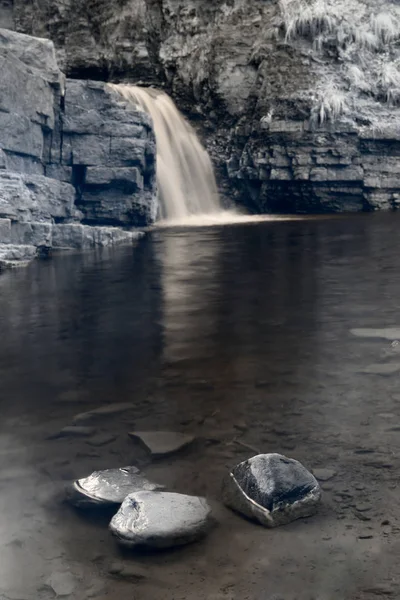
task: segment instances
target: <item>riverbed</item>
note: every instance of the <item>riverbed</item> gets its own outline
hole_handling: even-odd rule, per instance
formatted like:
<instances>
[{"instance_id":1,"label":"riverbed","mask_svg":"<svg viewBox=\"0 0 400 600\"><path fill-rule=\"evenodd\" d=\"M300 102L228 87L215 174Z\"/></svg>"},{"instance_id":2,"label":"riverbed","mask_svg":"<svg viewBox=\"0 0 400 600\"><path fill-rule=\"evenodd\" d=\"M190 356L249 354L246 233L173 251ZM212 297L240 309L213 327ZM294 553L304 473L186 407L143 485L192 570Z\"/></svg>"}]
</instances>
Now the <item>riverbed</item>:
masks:
<instances>
[{"instance_id":1,"label":"riverbed","mask_svg":"<svg viewBox=\"0 0 400 600\"><path fill-rule=\"evenodd\" d=\"M94 253L61 255L0 275L0 367L1 387L0 460L0 599L45 600L56 597L48 582L57 573L69 574L73 599L142 600L364 600L400 597L400 510L399 506L400 394L399 384L400 340L354 336L351 329L400 327L399 215L394 213L181 228L151 230L137 245ZM127 434L133 430L174 430L195 435L197 443L179 454L147 465L146 475L176 491L208 497L218 523L206 540L174 551L154 554L120 554L104 519L79 513L64 503L64 488L68 483L95 470L135 463L136 451ZM299 460L310 469L331 469L335 476L322 483L323 500L317 516L271 531L243 519L220 505L221 479L230 467L258 452L279 452ZM115 402L132 402L132 410L96 424L96 439L49 439L81 412ZM113 575L115 561L138 569L136 576ZM384 375L370 366L394 364L393 373Z\"/></svg>"}]
</instances>

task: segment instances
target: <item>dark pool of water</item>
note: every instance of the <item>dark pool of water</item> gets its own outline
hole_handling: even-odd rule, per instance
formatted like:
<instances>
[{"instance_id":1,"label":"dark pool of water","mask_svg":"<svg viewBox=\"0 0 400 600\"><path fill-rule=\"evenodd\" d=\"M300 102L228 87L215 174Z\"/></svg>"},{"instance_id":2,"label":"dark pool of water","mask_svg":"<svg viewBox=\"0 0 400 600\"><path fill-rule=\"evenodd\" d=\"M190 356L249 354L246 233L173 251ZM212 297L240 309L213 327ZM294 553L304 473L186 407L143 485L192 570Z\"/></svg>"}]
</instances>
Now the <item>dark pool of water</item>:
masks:
<instances>
[{"instance_id":1,"label":"dark pool of water","mask_svg":"<svg viewBox=\"0 0 400 600\"><path fill-rule=\"evenodd\" d=\"M79 469L76 441L62 447L46 440L46 435L69 421L78 408L56 400L71 389L84 393L98 406L108 401L136 402L135 426L181 430L229 439L239 433L251 448L286 452L309 464L346 464L348 473L341 487L376 472L360 473L353 449L372 446L374 451L397 461L398 439L394 434L376 440L377 433L388 428L384 415L397 420L398 376L371 378L359 372L369 363L400 360L397 345L383 340L359 340L350 334L350 328L400 326L399 214L387 214L201 228L154 230L134 248L122 248L97 254L66 255L33 264L28 269L4 273L0 278L0 394L2 421L0 425L0 461L5 469L15 452L18 468L55 469L51 455L57 456L57 465L72 463L73 476ZM155 471L179 489L218 498L218 481L230 454L214 455L213 445L178 468L170 462L170 475ZM64 563L82 566L86 561L73 541L88 534L86 529L63 531L62 540L52 540L46 520L44 539L32 532L28 546L30 554L52 545L63 547ZM10 529L10 519L21 519L20 484L15 478L6 486L15 490L3 505L0 527L9 544L23 536L16 525ZM17 567L12 571L13 560L29 572L29 557L14 554L4 564L7 590L20 586ZM36 566L23 590L35 592L54 566ZM191 598L203 598L199 590L210 566L202 564L203 570L181 584L193 586ZM234 598L221 592L214 572L208 598ZM318 563L319 552L310 537L309 548L300 550ZM260 541L263 530L246 524L237 527L251 527L251 538ZM106 457L107 464L121 460L118 449ZM323 585L314 573L307 580L318 589ZM103 455L100 450L90 465L101 467ZM60 511L53 515L52 530L59 528ZM241 572L240 582L230 575L239 590L247 576ZM288 585L276 577L274 592ZM154 590L139 597L159 598ZM287 540L283 554L290 553L291 541ZM117 596L123 600L128 591L123 587ZM259 550L245 546L254 558ZM19 507L14 514L10 505L14 500ZM74 527L75 515L69 516L69 527ZM253 577L257 591L261 574ZM357 575L349 578L349 586L358 581ZM182 567L168 565L169 573ZM115 597L100 591L98 597ZM369 547L366 556L378 551ZM245 551L239 543L238 556Z\"/></svg>"}]
</instances>

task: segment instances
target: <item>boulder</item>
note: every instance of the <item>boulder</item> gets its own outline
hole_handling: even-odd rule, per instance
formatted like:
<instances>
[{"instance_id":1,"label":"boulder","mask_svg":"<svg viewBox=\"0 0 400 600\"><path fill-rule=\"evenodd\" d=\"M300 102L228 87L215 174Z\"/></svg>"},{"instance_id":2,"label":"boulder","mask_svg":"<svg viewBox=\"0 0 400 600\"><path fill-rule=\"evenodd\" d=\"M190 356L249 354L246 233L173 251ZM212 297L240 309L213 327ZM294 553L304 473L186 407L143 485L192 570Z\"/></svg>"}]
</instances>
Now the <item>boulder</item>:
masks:
<instances>
[{"instance_id":1,"label":"boulder","mask_svg":"<svg viewBox=\"0 0 400 600\"><path fill-rule=\"evenodd\" d=\"M299 462L279 454L260 454L235 466L226 478L223 485L223 500L226 505L245 516L256 521L267 527L274 527L286 524L296 519L313 515L316 511L321 495L320 487L315 477Z\"/></svg>"},{"instance_id":2,"label":"boulder","mask_svg":"<svg viewBox=\"0 0 400 600\"><path fill-rule=\"evenodd\" d=\"M128 495L139 491L146 490L152 492L163 488L163 486L152 482L145 478L136 467L131 466L121 468L111 469L100 471L96 471L87 477L78 480L74 482L68 492L68 499L74 505L79 507L106 506L120 505Z\"/></svg>"},{"instance_id":3,"label":"boulder","mask_svg":"<svg viewBox=\"0 0 400 600\"><path fill-rule=\"evenodd\" d=\"M129 547L146 547L158 549L174 547L194 542L207 534L213 522L209 505L204 498L175 493L142 491L126 497L119 510L110 522L110 529L120 544Z\"/></svg>"}]
</instances>

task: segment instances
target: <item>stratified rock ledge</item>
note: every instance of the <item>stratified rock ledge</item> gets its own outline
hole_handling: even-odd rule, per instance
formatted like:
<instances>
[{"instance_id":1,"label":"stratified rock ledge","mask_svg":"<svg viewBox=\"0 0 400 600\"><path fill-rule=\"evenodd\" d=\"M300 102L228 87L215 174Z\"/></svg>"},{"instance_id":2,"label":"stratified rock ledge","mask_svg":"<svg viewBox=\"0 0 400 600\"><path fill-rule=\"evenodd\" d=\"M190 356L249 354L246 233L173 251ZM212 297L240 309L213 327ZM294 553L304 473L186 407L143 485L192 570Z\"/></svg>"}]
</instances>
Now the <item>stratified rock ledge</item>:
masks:
<instances>
[{"instance_id":1,"label":"stratified rock ledge","mask_svg":"<svg viewBox=\"0 0 400 600\"><path fill-rule=\"evenodd\" d=\"M0 96L0 269L26 265L38 255L48 255L51 249L85 250L125 243L129 245L144 234L136 229L152 224L157 216L158 204L155 174L156 170L156 150L154 133L150 117L138 107L124 103L103 83L95 81L66 80L57 63L54 46L50 40L29 36L0 28L0 71L2 84Z\"/></svg>"}]
</instances>

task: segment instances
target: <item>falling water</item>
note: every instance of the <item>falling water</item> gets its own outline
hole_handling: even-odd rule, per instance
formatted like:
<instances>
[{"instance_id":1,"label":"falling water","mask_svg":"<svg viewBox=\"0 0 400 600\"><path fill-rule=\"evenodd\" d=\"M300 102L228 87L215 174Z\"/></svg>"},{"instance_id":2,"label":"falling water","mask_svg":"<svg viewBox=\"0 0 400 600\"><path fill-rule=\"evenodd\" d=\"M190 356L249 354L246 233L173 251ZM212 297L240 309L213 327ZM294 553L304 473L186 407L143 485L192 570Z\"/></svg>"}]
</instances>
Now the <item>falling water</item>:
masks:
<instances>
[{"instance_id":1,"label":"falling water","mask_svg":"<svg viewBox=\"0 0 400 600\"><path fill-rule=\"evenodd\" d=\"M180 113L169 96L163 92L149 88L142 88L131 85L118 84L110 86L128 101L137 104L150 114L153 120L157 144L157 179L160 199L161 213L161 219L174 222L182 222L189 221L194 217L212 218L223 213L221 206L212 165L208 154L201 144L194 130Z\"/></svg>"}]
</instances>

